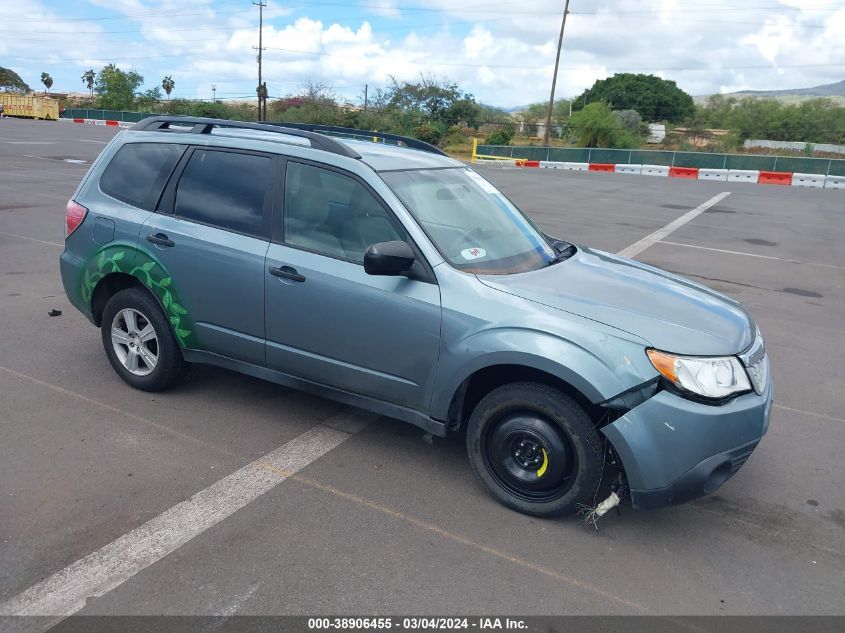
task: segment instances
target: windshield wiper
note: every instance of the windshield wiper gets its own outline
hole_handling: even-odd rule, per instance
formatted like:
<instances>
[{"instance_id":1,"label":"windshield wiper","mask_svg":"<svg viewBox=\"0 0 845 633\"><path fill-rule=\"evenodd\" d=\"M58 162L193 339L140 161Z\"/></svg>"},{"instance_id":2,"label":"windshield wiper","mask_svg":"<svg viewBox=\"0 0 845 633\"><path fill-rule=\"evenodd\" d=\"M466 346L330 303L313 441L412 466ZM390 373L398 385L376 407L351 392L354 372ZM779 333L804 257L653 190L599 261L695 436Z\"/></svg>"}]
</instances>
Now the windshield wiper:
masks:
<instances>
[{"instance_id":1,"label":"windshield wiper","mask_svg":"<svg viewBox=\"0 0 845 633\"><path fill-rule=\"evenodd\" d=\"M568 259L574 255L577 249L574 245L565 241L554 239L551 243L557 254L546 266L550 266Z\"/></svg>"}]
</instances>

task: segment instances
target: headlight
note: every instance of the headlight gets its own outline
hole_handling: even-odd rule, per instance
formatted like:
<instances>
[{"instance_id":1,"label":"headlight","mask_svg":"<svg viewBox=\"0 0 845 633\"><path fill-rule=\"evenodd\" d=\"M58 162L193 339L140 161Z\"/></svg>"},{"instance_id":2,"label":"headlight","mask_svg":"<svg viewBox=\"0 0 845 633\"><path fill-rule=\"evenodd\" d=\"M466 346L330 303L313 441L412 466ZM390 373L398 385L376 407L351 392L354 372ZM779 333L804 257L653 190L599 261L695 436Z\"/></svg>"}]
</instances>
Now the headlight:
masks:
<instances>
[{"instance_id":1,"label":"headlight","mask_svg":"<svg viewBox=\"0 0 845 633\"><path fill-rule=\"evenodd\" d=\"M737 357L698 357L680 356L650 349L646 353L658 372L680 389L706 398L719 399L751 390L748 375Z\"/></svg>"}]
</instances>

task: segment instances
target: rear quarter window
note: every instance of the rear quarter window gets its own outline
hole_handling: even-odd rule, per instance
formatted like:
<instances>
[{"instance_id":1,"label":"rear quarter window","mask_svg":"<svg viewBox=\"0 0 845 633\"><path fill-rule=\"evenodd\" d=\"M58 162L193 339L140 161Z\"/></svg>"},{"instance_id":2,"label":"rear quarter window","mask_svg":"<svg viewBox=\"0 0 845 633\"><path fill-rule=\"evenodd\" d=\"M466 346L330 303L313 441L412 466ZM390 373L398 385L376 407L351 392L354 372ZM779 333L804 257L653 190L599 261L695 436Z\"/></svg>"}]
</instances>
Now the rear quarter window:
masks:
<instances>
[{"instance_id":1,"label":"rear quarter window","mask_svg":"<svg viewBox=\"0 0 845 633\"><path fill-rule=\"evenodd\" d=\"M168 178L186 148L184 145L155 143L129 143L120 148L104 171L100 179L100 190L111 197L136 207L150 211L154 210Z\"/></svg>"}]
</instances>

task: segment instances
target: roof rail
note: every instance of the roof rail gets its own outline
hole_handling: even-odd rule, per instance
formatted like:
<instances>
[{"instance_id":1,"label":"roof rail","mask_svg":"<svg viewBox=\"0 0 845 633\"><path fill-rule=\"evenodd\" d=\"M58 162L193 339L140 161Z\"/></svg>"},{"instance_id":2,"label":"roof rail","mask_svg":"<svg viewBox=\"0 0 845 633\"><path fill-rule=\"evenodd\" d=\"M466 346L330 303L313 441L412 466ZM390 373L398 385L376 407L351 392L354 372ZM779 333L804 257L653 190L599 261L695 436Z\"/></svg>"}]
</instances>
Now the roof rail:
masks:
<instances>
[{"instance_id":1,"label":"roof rail","mask_svg":"<svg viewBox=\"0 0 845 633\"><path fill-rule=\"evenodd\" d=\"M131 129L136 130L185 132L197 134L210 134L215 127L220 128L245 129L276 133L308 139L313 148L356 159L360 159L361 155L345 144L331 137L298 127L289 127L285 124L253 123L220 119L185 116L162 115L148 117L135 124ZM177 129L189 126L191 130L183 130Z\"/></svg>"},{"instance_id":2,"label":"roof rail","mask_svg":"<svg viewBox=\"0 0 845 633\"><path fill-rule=\"evenodd\" d=\"M407 147L444 156L448 156L444 151L428 143L414 138L393 134L375 131L318 124L279 122L266 122L265 125L280 126L306 131L350 135L367 139L383 139L403 144Z\"/></svg>"}]
</instances>

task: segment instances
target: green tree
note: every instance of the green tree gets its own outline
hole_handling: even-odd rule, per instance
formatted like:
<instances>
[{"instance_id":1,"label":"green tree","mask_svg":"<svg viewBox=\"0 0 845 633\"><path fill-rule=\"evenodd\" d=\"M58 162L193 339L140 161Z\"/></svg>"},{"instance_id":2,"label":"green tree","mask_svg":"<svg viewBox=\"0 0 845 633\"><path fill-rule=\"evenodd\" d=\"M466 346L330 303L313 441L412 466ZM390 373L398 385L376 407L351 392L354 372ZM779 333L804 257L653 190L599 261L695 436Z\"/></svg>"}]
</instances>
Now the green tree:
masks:
<instances>
[{"instance_id":1,"label":"green tree","mask_svg":"<svg viewBox=\"0 0 845 633\"><path fill-rule=\"evenodd\" d=\"M513 124L505 124L498 127L487 135L484 141L485 144L490 145L509 145L514 135L515 131Z\"/></svg>"},{"instance_id":2,"label":"green tree","mask_svg":"<svg viewBox=\"0 0 845 633\"><path fill-rule=\"evenodd\" d=\"M465 124L476 129L480 123L481 108L470 93L464 93L456 83L446 80L440 80L432 76L421 76L419 81L399 83L395 78L391 78L392 83L387 91L387 109L413 118L424 119L431 123L445 126Z\"/></svg>"},{"instance_id":3,"label":"green tree","mask_svg":"<svg viewBox=\"0 0 845 633\"><path fill-rule=\"evenodd\" d=\"M148 111L154 108L162 99L161 89L157 86L155 88L149 89L138 95L137 100L137 106L140 111Z\"/></svg>"},{"instance_id":4,"label":"green tree","mask_svg":"<svg viewBox=\"0 0 845 633\"><path fill-rule=\"evenodd\" d=\"M547 104L539 103L534 103L526 107L520 114L523 124L522 133L528 136L536 136L538 133L538 126L540 122L544 122L547 109Z\"/></svg>"},{"instance_id":5,"label":"green tree","mask_svg":"<svg viewBox=\"0 0 845 633\"><path fill-rule=\"evenodd\" d=\"M599 102L590 104L583 109L573 115L569 121L569 127L576 136L578 145L583 147L600 148L633 148L639 146L642 141L642 137L628 130L620 124L620 120L607 104Z\"/></svg>"},{"instance_id":6,"label":"green tree","mask_svg":"<svg viewBox=\"0 0 845 633\"><path fill-rule=\"evenodd\" d=\"M613 113L620 128L633 135L640 137L645 135L647 131L647 127L643 122L642 118L638 112L634 110L618 110Z\"/></svg>"},{"instance_id":7,"label":"green tree","mask_svg":"<svg viewBox=\"0 0 845 633\"><path fill-rule=\"evenodd\" d=\"M93 97L94 91L94 85L96 74L93 69L88 69L90 70L85 71L81 77L83 83L88 89L91 96Z\"/></svg>"},{"instance_id":8,"label":"green tree","mask_svg":"<svg viewBox=\"0 0 845 633\"><path fill-rule=\"evenodd\" d=\"M16 72L8 68L0 67L0 91L6 92L25 93L30 92L30 88L21 78Z\"/></svg>"},{"instance_id":9,"label":"green tree","mask_svg":"<svg viewBox=\"0 0 845 633\"><path fill-rule=\"evenodd\" d=\"M679 88L674 81L666 80L652 75L621 73L597 82L575 100L574 108L579 110L590 104L597 102L607 103L612 109L623 110L635 110L647 121L660 121L679 122L692 115L695 107L691 96Z\"/></svg>"},{"instance_id":10,"label":"green tree","mask_svg":"<svg viewBox=\"0 0 845 633\"><path fill-rule=\"evenodd\" d=\"M845 109L828 99L813 99L794 104L786 104L774 99L749 98L740 100L732 97L714 96L709 99L706 105L687 120L686 125L692 129L705 127L730 130L742 141L749 139L774 140L813 143L827 143L840 144L845 143Z\"/></svg>"},{"instance_id":11,"label":"green tree","mask_svg":"<svg viewBox=\"0 0 845 633\"><path fill-rule=\"evenodd\" d=\"M137 90L143 83L143 77L134 71L122 71L113 64L109 64L98 73L95 83L95 92L97 96L98 107L104 109L119 110L131 107Z\"/></svg>"},{"instance_id":12,"label":"green tree","mask_svg":"<svg viewBox=\"0 0 845 633\"><path fill-rule=\"evenodd\" d=\"M164 77L161 83L161 86L167 95L168 101L171 93L175 87L175 81L171 78L173 77L169 75Z\"/></svg>"},{"instance_id":13,"label":"green tree","mask_svg":"<svg viewBox=\"0 0 845 633\"><path fill-rule=\"evenodd\" d=\"M49 89L53 86L53 80L51 76L45 72L41 72L41 81L45 86L47 92L49 93Z\"/></svg>"}]
</instances>

